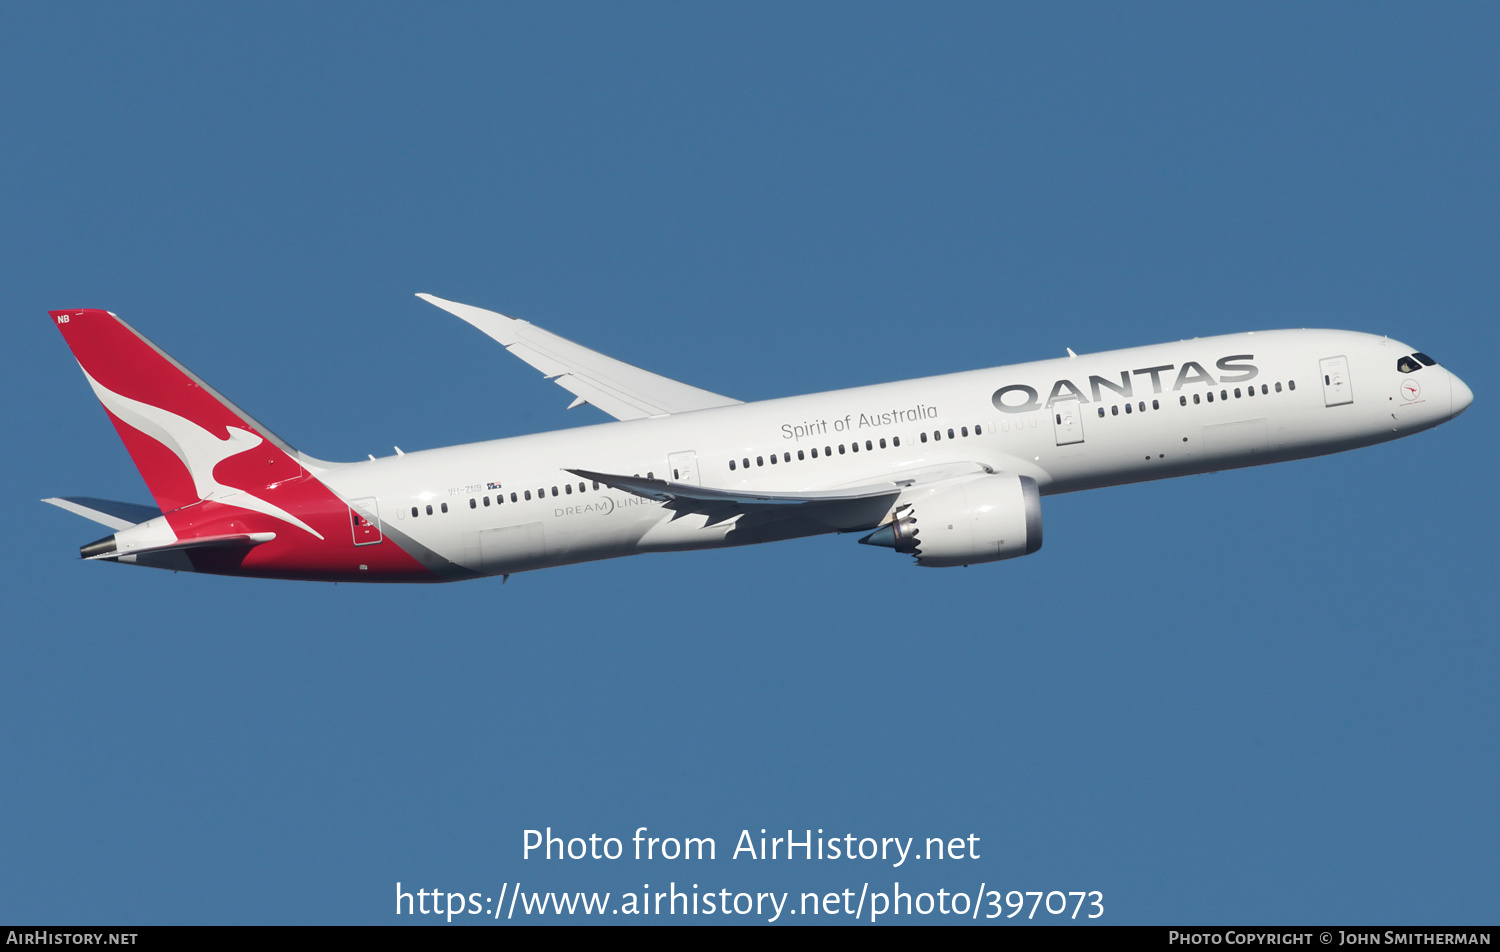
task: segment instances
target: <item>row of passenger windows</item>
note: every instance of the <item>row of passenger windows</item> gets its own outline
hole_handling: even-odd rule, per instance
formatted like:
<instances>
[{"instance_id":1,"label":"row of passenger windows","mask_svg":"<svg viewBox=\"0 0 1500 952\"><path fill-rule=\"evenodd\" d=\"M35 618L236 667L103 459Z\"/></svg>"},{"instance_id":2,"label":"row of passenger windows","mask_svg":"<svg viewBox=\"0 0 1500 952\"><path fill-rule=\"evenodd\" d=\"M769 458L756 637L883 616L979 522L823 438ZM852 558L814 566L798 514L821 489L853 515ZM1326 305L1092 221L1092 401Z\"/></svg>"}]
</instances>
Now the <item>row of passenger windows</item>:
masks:
<instances>
[{"instance_id":1,"label":"row of passenger windows","mask_svg":"<svg viewBox=\"0 0 1500 952\"><path fill-rule=\"evenodd\" d=\"M934 441L941 441L943 437L943 431L939 430L932 431L932 437ZM955 432L953 428L948 428L946 432L948 440L955 439ZM970 435L968 427L960 427L960 435L965 438ZM974 436L982 435L982 427L978 425L974 426ZM924 443L928 442L928 434L924 431L920 436L920 441Z\"/></svg>"},{"instance_id":2,"label":"row of passenger windows","mask_svg":"<svg viewBox=\"0 0 1500 952\"><path fill-rule=\"evenodd\" d=\"M1242 388L1233 388L1232 398L1253 397L1257 394L1255 385ZM1213 390L1205 393L1192 393L1192 404L1201 404L1205 398L1208 403L1216 402ZM1135 404L1127 403L1123 404L1124 413L1145 412L1147 408L1144 400ZM1273 391L1279 393L1283 391L1282 383L1278 381L1274 385L1261 384L1259 390L1260 395L1268 395ZM1227 388L1219 391L1218 399L1223 402L1231 398L1231 392ZM1121 405L1114 405L1109 408L1109 413L1116 416L1120 415ZM1179 405L1188 406L1188 395L1179 395ZM1106 416L1106 408L1100 405L1097 409L1097 415L1102 418ZM1160 403L1154 398L1151 402L1151 410L1160 410ZM1294 391L1296 386L1294 381L1288 381L1286 386L1288 390ZM1057 422L1061 423L1060 414Z\"/></svg>"},{"instance_id":3,"label":"row of passenger windows","mask_svg":"<svg viewBox=\"0 0 1500 952\"><path fill-rule=\"evenodd\" d=\"M1127 402L1124 406L1124 412L1127 414L1134 412L1134 405ZM1117 405L1109 407L1112 415L1119 415L1120 407ZM1156 410L1160 409L1159 401L1155 399L1151 400L1151 409ZM1099 417L1105 417L1105 409L1102 405L1097 408ZM1138 404L1140 412L1146 411L1146 404L1143 401ZM1061 424L1061 416L1057 415L1058 419L1057 422Z\"/></svg>"},{"instance_id":4,"label":"row of passenger windows","mask_svg":"<svg viewBox=\"0 0 1500 952\"><path fill-rule=\"evenodd\" d=\"M940 442L945 437L950 440L970 437L970 427L964 426L931 431L931 441ZM792 452L755 457L754 465L758 467L792 462ZM866 452L887 448L887 439L881 438L877 440L864 440L863 447ZM838 444L837 454L856 453L861 451L861 444L857 441L848 444ZM819 450L815 447L808 450L796 450L796 460L819 459ZM572 483L550 487L551 497L574 493ZM534 497L531 490L509 493L510 502L530 501ZM491 498L487 495L478 500L474 497L469 497L469 509L491 506ZM1243 388L1234 388L1233 397L1237 399L1243 395L1251 398L1257 394L1254 385ZM1125 414L1146 411L1146 403L1142 401L1136 404L1127 403L1123 405ZM751 467L751 459L746 457L737 462L731 458L728 463L729 470ZM581 480L577 485L577 492L581 494L587 491L589 484ZM830 458L836 452L832 446L825 446L822 454ZM1230 400L1230 391L1224 389L1219 392L1219 400ZM919 434L920 443L929 443L929 433L925 430ZM547 487L536 490L536 498L541 499L547 497ZM410 511L413 518L418 518L423 507L413 506ZM1272 385L1262 384L1259 391L1263 395L1269 395ZM499 506L505 502L505 494L495 495L494 504ZM1194 393L1191 401L1195 404L1201 403L1204 394ZM891 437L890 446L898 448L901 444L900 437ZM1120 405L1113 405L1108 409L1112 415L1120 415ZM974 436L982 436L982 425L972 427ZM439 511L446 514L449 510L448 503L439 503ZM427 504L424 512L430 516L435 514L433 505ZM1215 394L1208 390L1206 397L1208 404L1215 401ZM1106 416L1106 409L1102 405L1096 409L1099 417ZM1179 395L1180 405L1187 406L1188 395ZM1152 399L1151 410L1160 410L1159 400ZM1282 382L1274 383L1274 392L1282 392ZM1294 391L1296 387L1294 381L1287 381L1287 389ZM1429 358L1416 354L1427 361L1427 366L1435 365ZM601 485L595 480L591 487L597 491ZM654 473L648 473L646 478L654 478ZM1057 423L1062 422L1059 414Z\"/></svg>"},{"instance_id":5,"label":"row of passenger windows","mask_svg":"<svg viewBox=\"0 0 1500 952\"><path fill-rule=\"evenodd\" d=\"M945 437L950 440L970 437L970 427L963 426L931 431L931 442L940 442ZM792 462L792 452L755 457L753 465L760 467ZM866 452L887 448L887 439L881 438L877 440L865 440L862 447ZM861 452L861 444L857 441L849 444L838 444L836 453L841 454ZM809 450L796 450L796 460L819 459L819 450L814 447ZM510 502L530 501L534 497L531 490L509 493ZM731 471L751 468L751 459L746 457L739 461L729 460L728 467ZM491 498L487 495L479 499L469 497L469 509L491 506ZM551 497L574 493L573 484L550 487ZM1243 388L1234 388L1233 397L1237 399L1243 395L1251 398L1257 394L1254 385ZM413 506L410 511L413 518L419 517L423 508L428 516L435 515L434 505L428 504L423 507ZM1136 404L1123 404L1125 414L1146 411L1146 403L1142 401ZM581 481L577 485L577 491L580 495L588 490L589 483ZM493 503L498 506L506 502L504 493L497 493ZM836 452L832 446L825 446L822 452L825 457L831 457ZM541 499L547 497L547 486L536 490L536 498ZM1219 391L1219 400L1230 400L1230 391L1226 389ZM920 443L929 443L929 433L925 430L919 434ZM1263 395L1269 395L1272 385L1262 384L1259 391ZM1205 394L1193 393L1191 401L1198 405ZM448 502L439 503L438 511L445 514L449 511ZM1108 409L1112 415L1120 415L1120 405L1113 405ZM982 425L976 425L972 428L974 436L982 436ZM900 437L891 437L890 446L901 447ZM1208 390L1206 397L1208 404L1215 401L1215 394ZM1180 405L1187 406L1188 395L1179 395ZM1152 399L1151 410L1160 410L1159 400ZM1105 407L1099 406L1096 411L1101 418L1106 415ZM1274 383L1274 392L1282 392L1282 382ZM1294 381L1287 381L1287 389L1294 391L1296 386ZM1430 358L1417 354L1426 361L1428 366L1434 365ZM595 480L591 487L597 491L601 485ZM646 478L654 478L654 473L648 473ZM1057 423L1062 422L1059 414Z\"/></svg>"},{"instance_id":6,"label":"row of passenger windows","mask_svg":"<svg viewBox=\"0 0 1500 952\"><path fill-rule=\"evenodd\" d=\"M1283 390L1282 383L1278 380L1274 385L1260 384L1260 391L1261 395L1268 395L1274 388L1274 392L1279 393ZM1251 397L1256 395L1256 387L1252 385L1244 389L1244 396ZM1231 397L1229 391L1221 390L1219 396L1221 401L1227 400ZM1213 403L1215 398L1213 391L1207 391L1206 398L1208 403ZM1236 387L1233 391L1233 398L1237 399L1241 397L1241 388ZM1295 381L1287 381L1287 390L1295 391L1296 387ZM1196 393L1191 396L1194 404L1200 403L1200 394ZM1180 405L1187 406L1187 399L1185 395L1180 397Z\"/></svg>"},{"instance_id":7,"label":"row of passenger windows","mask_svg":"<svg viewBox=\"0 0 1500 952\"><path fill-rule=\"evenodd\" d=\"M509 502L514 503L533 500L533 494L530 489L519 492L509 492ZM572 483L550 487L551 496L568 495L575 493ZM491 498L486 495L481 498L470 496L469 501L469 508L476 509L481 505L487 507L491 505ZM433 504L426 504L425 507L411 506L411 517L418 518L423 508L427 516L436 515ZM589 490L589 483L580 480L577 484L577 493L581 494ZM502 505L506 502L505 494L497 493L494 498L494 506ZM536 490L536 499L547 498L547 487ZM447 513L449 509L448 502L441 502L436 512ZM592 485L592 489L597 491L601 486L596 480Z\"/></svg>"},{"instance_id":8,"label":"row of passenger windows","mask_svg":"<svg viewBox=\"0 0 1500 952\"><path fill-rule=\"evenodd\" d=\"M793 462L792 452L787 451L780 454L773 453L768 456L756 456L753 464L758 467ZM887 438L863 441L863 450L867 452L888 448ZM857 441L849 444L839 444L836 451L839 455L861 452L861 444ZM731 471L750 468L752 464L749 456L737 461L733 459L728 461L728 467ZM801 461L810 458L819 459L819 449L814 447L808 450L796 450L796 460ZM970 436L970 427L959 427L957 433L953 427L946 430L947 438L952 439ZM836 453L832 445L825 445L822 451L823 457L831 457ZM942 441L944 430L934 430L931 434L932 441ZM889 446L901 447L901 437L891 437ZM929 434L924 431L918 437L923 444L929 441ZM973 436L982 435L982 425L974 425Z\"/></svg>"}]
</instances>

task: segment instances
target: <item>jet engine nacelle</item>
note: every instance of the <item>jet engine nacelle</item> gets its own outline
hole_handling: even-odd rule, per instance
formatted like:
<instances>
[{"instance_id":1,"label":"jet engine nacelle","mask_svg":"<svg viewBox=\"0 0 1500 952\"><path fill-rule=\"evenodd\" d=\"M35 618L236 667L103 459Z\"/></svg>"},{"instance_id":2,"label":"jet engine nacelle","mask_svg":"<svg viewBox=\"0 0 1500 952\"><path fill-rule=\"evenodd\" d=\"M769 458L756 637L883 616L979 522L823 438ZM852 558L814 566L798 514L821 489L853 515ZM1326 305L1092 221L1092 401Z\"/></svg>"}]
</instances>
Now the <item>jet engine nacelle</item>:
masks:
<instances>
[{"instance_id":1,"label":"jet engine nacelle","mask_svg":"<svg viewBox=\"0 0 1500 952\"><path fill-rule=\"evenodd\" d=\"M1008 559L1037 552L1042 543L1040 496L1036 481L1027 475L988 475L902 497L893 520L860 541L870 544L888 546L915 556L919 565L933 567L959 566Z\"/></svg>"}]
</instances>

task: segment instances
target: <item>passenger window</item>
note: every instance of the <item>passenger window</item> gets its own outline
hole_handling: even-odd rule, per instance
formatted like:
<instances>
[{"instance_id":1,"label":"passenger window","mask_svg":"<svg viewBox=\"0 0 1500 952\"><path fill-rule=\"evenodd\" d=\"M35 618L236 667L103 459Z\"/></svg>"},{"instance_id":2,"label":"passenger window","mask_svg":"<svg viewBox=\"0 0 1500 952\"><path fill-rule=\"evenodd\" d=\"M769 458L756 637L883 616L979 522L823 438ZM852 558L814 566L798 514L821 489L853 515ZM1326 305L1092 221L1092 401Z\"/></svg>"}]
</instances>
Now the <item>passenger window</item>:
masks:
<instances>
[{"instance_id":1,"label":"passenger window","mask_svg":"<svg viewBox=\"0 0 1500 952\"><path fill-rule=\"evenodd\" d=\"M748 458L744 458L742 461L743 468L749 469L750 463Z\"/></svg>"},{"instance_id":2,"label":"passenger window","mask_svg":"<svg viewBox=\"0 0 1500 952\"><path fill-rule=\"evenodd\" d=\"M486 507L490 506L490 499L487 495L483 497L483 505ZM499 498L497 496L497 501Z\"/></svg>"},{"instance_id":3,"label":"passenger window","mask_svg":"<svg viewBox=\"0 0 1500 952\"><path fill-rule=\"evenodd\" d=\"M564 489L566 494L572 494L573 490L572 484L570 483L564 485Z\"/></svg>"},{"instance_id":4,"label":"passenger window","mask_svg":"<svg viewBox=\"0 0 1500 952\"><path fill-rule=\"evenodd\" d=\"M1118 405L1112 405L1110 409L1111 411L1111 415L1115 416L1119 416L1119 410Z\"/></svg>"},{"instance_id":5,"label":"passenger window","mask_svg":"<svg viewBox=\"0 0 1500 952\"><path fill-rule=\"evenodd\" d=\"M1192 398L1195 405L1200 403L1200 394L1195 393ZM1211 393L1210 396L1211 399Z\"/></svg>"},{"instance_id":6,"label":"passenger window","mask_svg":"<svg viewBox=\"0 0 1500 952\"><path fill-rule=\"evenodd\" d=\"M797 455L798 460L801 461L805 460L804 451L802 450L798 450Z\"/></svg>"},{"instance_id":7,"label":"passenger window","mask_svg":"<svg viewBox=\"0 0 1500 952\"><path fill-rule=\"evenodd\" d=\"M530 501L532 498L532 493L530 490L526 490L524 494L525 500Z\"/></svg>"},{"instance_id":8,"label":"passenger window","mask_svg":"<svg viewBox=\"0 0 1500 952\"><path fill-rule=\"evenodd\" d=\"M887 442L885 438L881 438L879 441L879 447L884 450L887 446Z\"/></svg>"},{"instance_id":9,"label":"passenger window","mask_svg":"<svg viewBox=\"0 0 1500 952\"><path fill-rule=\"evenodd\" d=\"M1268 395L1269 389L1266 384L1261 384L1261 391L1262 395Z\"/></svg>"},{"instance_id":10,"label":"passenger window","mask_svg":"<svg viewBox=\"0 0 1500 952\"><path fill-rule=\"evenodd\" d=\"M838 448L839 455L845 455L845 444L840 444Z\"/></svg>"},{"instance_id":11,"label":"passenger window","mask_svg":"<svg viewBox=\"0 0 1500 952\"><path fill-rule=\"evenodd\" d=\"M430 516L433 515L433 507L428 503L425 507L426 514Z\"/></svg>"},{"instance_id":12,"label":"passenger window","mask_svg":"<svg viewBox=\"0 0 1500 952\"><path fill-rule=\"evenodd\" d=\"M976 425L974 429L976 437L982 435L982 429L980 425Z\"/></svg>"},{"instance_id":13,"label":"passenger window","mask_svg":"<svg viewBox=\"0 0 1500 952\"><path fill-rule=\"evenodd\" d=\"M1125 411L1127 414L1131 414L1133 411L1132 405L1128 403L1124 405Z\"/></svg>"},{"instance_id":14,"label":"passenger window","mask_svg":"<svg viewBox=\"0 0 1500 952\"><path fill-rule=\"evenodd\" d=\"M586 491L586 483L582 481L578 484L578 488L580 495Z\"/></svg>"},{"instance_id":15,"label":"passenger window","mask_svg":"<svg viewBox=\"0 0 1500 952\"><path fill-rule=\"evenodd\" d=\"M778 463L778 459L777 455L773 453L769 457L771 465L775 465Z\"/></svg>"},{"instance_id":16,"label":"passenger window","mask_svg":"<svg viewBox=\"0 0 1500 952\"><path fill-rule=\"evenodd\" d=\"M1179 399L1180 403L1180 406L1187 406L1187 399L1186 395L1181 395Z\"/></svg>"},{"instance_id":17,"label":"passenger window","mask_svg":"<svg viewBox=\"0 0 1500 952\"><path fill-rule=\"evenodd\" d=\"M934 431L933 433L934 441L941 441L942 437L941 431Z\"/></svg>"},{"instance_id":18,"label":"passenger window","mask_svg":"<svg viewBox=\"0 0 1500 952\"><path fill-rule=\"evenodd\" d=\"M1275 392L1282 392L1282 383L1279 381L1277 381L1274 386Z\"/></svg>"},{"instance_id":19,"label":"passenger window","mask_svg":"<svg viewBox=\"0 0 1500 952\"><path fill-rule=\"evenodd\" d=\"M873 443L869 440L865 440L865 448L868 452L873 449Z\"/></svg>"},{"instance_id":20,"label":"passenger window","mask_svg":"<svg viewBox=\"0 0 1500 952\"><path fill-rule=\"evenodd\" d=\"M831 457L833 454L832 448L829 446L825 446L824 451L824 457Z\"/></svg>"},{"instance_id":21,"label":"passenger window","mask_svg":"<svg viewBox=\"0 0 1500 952\"><path fill-rule=\"evenodd\" d=\"M857 441L850 444L851 452L857 453L860 449L859 444Z\"/></svg>"},{"instance_id":22,"label":"passenger window","mask_svg":"<svg viewBox=\"0 0 1500 952\"><path fill-rule=\"evenodd\" d=\"M819 457L818 451L815 447L811 449L811 458L816 459Z\"/></svg>"},{"instance_id":23,"label":"passenger window","mask_svg":"<svg viewBox=\"0 0 1500 952\"><path fill-rule=\"evenodd\" d=\"M1221 391L1220 396L1221 400L1228 400L1228 395L1227 391Z\"/></svg>"},{"instance_id":24,"label":"passenger window","mask_svg":"<svg viewBox=\"0 0 1500 952\"><path fill-rule=\"evenodd\" d=\"M924 443L928 442L928 438L926 433L924 430L920 435L920 442Z\"/></svg>"},{"instance_id":25,"label":"passenger window","mask_svg":"<svg viewBox=\"0 0 1500 952\"><path fill-rule=\"evenodd\" d=\"M759 456L756 459L756 466L760 467L764 466L764 458Z\"/></svg>"},{"instance_id":26,"label":"passenger window","mask_svg":"<svg viewBox=\"0 0 1500 952\"><path fill-rule=\"evenodd\" d=\"M1152 405L1152 410L1159 410L1160 408L1159 401L1153 398Z\"/></svg>"},{"instance_id":27,"label":"passenger window","mask_svg":"<svg viewBox=\"0 0 1500 952\"><path fill-rule=\"evenodd\" d=\"M441 504L441 512L446 513L449 511L448 504L445 502Z\"/></svg>"},{"instance_id":28,"label":"passenger window","mask_svg":"<svg viewBox=\"0 0 1500 952\"><path fill-rule=\"evenodd\" d=\"M1289 391L1295 391L1295 381L1289 380L1287 385Z\"/></svg>"},{"instance_id":29,"label":"passenger window","mask_svg":"<svg viewBox=\"0 0 1500 952\"><path fill-rule=\"evenodd\" d=\"M791 457L790 452L785 452L783 455L783 462L791 462Z\"/></svg>"},{"instance_id":30,"label":"passenger window","mask_svg":"<svg viewBox=\"0 0 1500 952\"><path fill-rule=\"evenodd\" d=\"M418 507L411 507L411 514L413 518L417 518L419 516L419 512Z\"/></svg>"},{"instance_id":31,"label":"passenger window","mask_svg":"<svg viewBox=\"0 0 1500 952\"><path fill-rule=\"evenodd\" d=\"M1214 402L1214 397L1213 392L1209 391L1206 396L1207 396L1207 401L1210 403Z\"/></svg>"},{"instance_id":32,"label":"passenger window","mask_svg":"<svg viewBox=\"0 0 1500 952\"><path fill-rule=\"evenodd\" d=\"M732 458L729 462L729 469L732 471L736 470L736 462Z\"/></svg>"},{"instance_id":33,"label":"passenger window","mask_svg":"<svg viewBox=\"0 0 1500 952\"><path fill-rule=\"evenodd\" d=\"M1237 399L1241 398L1241 388L1236 387L1234 391L1234 395Z\"/></svg>"},{"instance_id":34,"label":"passenger window","mask_svg":"<svg viewBox=\"0 0 1500 952\"><path fill-rule=\"evenodd\" d=\"M477 500L470 496L469 503L471 509L477 509Z\"/></svg>"},{"instance_id":35,"label":"passenger window","mask_svg":"<svg viewBox=\"0 0 1500 952\"><path fill-rule=\"evenodd\" d=\"M901 446L899 437L892 437L893 447L897 447Z\"/></svg>"},{"instance_id":36,"label":"passenger window","mask_svg":"<svg viewBox=\"0 0 1500 952\"><path fill-rule=\"evenodd\" d=\"M1097 410L1097 413L1100 418L1102 418L1106 415L1105 410L1101 405ZM1060 418L1059 421L1060 424Z\"/></svg>"}]
</instances>

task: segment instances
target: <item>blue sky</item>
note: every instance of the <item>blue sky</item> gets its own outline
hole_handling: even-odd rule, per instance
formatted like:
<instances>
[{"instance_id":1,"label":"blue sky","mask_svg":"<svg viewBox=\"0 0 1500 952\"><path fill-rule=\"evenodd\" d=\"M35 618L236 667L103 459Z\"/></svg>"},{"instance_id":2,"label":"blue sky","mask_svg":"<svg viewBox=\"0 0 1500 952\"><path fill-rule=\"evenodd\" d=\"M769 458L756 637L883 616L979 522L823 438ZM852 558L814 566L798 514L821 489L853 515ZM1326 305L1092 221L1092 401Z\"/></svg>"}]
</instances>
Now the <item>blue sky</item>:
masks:
<instances>
[{"instance_id":1,"label":"blue sky","mask_svg":"<svg viewBox=\"0 0 1500 952\"><path fill-rule=\"evenodd\" d=\"M845 888L1099 890L1112 923L1494 923L1497 820L1495 378L1500 145L1499 16L1491 5L540 5L65 5L8 9L0 36L0 256L9 333L0 385L11 409L4 474L16 531L0 559L8 620L0 647L0 921L50 923L393 923L395 884L491 896L505 883L555 890L841 890ZM468 326L412 297L419 290L509 313L653 370L748 400L1232 331L1320 325L1389 334L1433 355L1471 384L1477 401L1460 420L1407 440L1317 460L1045 499L1046 547L1027 560L936 571L840 536L718 552L646 556L441 587L336 586L199 577L77 561L98 527L34 501L60 493L148 501L144 487L44 311L110 308L300 449L334 460L601 422ZM979 836L980 859L917 865L729 860L741 829L884 837ZM715 862L523 860L522 830L547 827L570 836L714 836Z\"/></svg>"}]
</instances>

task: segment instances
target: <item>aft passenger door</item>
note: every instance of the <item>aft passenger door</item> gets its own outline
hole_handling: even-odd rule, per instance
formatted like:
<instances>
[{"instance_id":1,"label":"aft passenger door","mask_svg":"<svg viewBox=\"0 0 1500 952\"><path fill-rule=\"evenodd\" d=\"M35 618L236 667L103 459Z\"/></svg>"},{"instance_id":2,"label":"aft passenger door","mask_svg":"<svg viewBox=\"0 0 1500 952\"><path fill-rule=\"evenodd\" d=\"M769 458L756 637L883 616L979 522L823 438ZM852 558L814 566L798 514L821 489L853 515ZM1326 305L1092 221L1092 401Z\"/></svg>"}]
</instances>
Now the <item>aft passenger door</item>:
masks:
<instances>
[{"instance_id":1,"label":"aft passenger door","mask_svg":"<svg viewBox=\"0 0 1500 952\"><path fill-rule=\"evenodd\" d=\"M356 546L375 544L383 541L378 510L378 500L373 497L350 500L349 512L353 541Z\"/></svg>"},{"instance_id":2,"label":"aft passenger door","mask_svg":"<svg viewBox=\"0 0 1500 952\"><path fill-rule=\"evenodd\" d=\"M1061 446L1083 442L1082 417L1079 401L1072 399L1057 402L1051 409L1054 419L1056 445Z\"/></svg>"},{"instance_id":3,"label":"aft passenger door","mask_svg":"<svg viewBox=\"0 0 1500 952\"><path fill-rule=\"evenodd\" d=\"M1343 356L1321 359L1320 364L1320 371L1323 377L1325 400L1325 406L1329 407L1352 403L1352 389L1350 385L1347 358Z\"/></svg>"}]
</instances>

